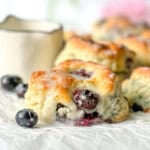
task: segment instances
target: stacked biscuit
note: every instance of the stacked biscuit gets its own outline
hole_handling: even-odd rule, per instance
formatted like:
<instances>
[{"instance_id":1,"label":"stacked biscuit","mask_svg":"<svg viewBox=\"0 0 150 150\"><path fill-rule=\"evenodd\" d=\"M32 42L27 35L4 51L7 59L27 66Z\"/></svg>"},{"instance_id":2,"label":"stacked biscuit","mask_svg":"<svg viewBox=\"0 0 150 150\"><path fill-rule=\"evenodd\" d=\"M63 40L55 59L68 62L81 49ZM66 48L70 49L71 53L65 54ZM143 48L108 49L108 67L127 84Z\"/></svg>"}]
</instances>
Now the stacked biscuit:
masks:
<instances>
[{"instance_id":1,"label":"stacked biscuit","mask_svg":"<svg viewBox=\"0 0 150 150\"><path fill-rule=\"evenodd\" d=\"M150 34L150 28L146 25L144 23L136 24L123 17L112 17L100 21L94 24L91 35L77 35L71 32L65 35L65 41L66 43L63 49L55 61L55 66L52 70L46 71L37 71L32 74L29 83L29 88L25 97L25 103L26 107L32 109L37 112L41 120L48 122L54 122L56 119L71 120L77 125L88 125L101 122L111 122L113 123L122 121L127 119L130 106L135 111L141 110L148 113L150 106L150 100L149 96L150 90L148 83L150 80L150 56L150 40L149 42Z\"/></svg>"}]
</instances>

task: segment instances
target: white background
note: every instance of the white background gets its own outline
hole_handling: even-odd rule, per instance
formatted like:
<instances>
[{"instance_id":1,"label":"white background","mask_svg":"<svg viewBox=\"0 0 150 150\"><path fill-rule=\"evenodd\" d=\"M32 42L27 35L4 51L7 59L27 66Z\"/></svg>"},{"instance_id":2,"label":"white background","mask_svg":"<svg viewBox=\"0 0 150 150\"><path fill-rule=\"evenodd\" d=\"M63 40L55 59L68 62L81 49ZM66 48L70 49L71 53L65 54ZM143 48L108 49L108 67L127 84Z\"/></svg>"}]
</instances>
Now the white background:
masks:
<instances>
[{"instance_id":1,"label":"white background","mask_svg":"<svg viewBox=\"0 0 150 150\"><path fill-rule=\"evenodd\" d=\"M80 28L81 32L83 30L88 30L89 28L89 24L100 17L100 11L102 6L103 8L103 3L107 1L108 0L0 0L0 20L3 20L7 15L11 14L16 15L22 18L29 19L38 19L43 20L47 19L58 22L62 23L66 27L70 29L73 28Z\"/></svg>"},{"instance_id":2,"label":"white background","mask_svg":"<svg viewBox=\"0 0 150 150\"><path fill-rule=\"evenodd\" d=\"M2 20L9 14L17 15L18 16L22 18L29 19L51 20L56 22L60 22L62 24L68 29L74 29L82 31L89 31L91 23L96 20L100 18L101 18L101 12L107 2L109 2L113 3L115 8L119 4L115 1L117 0L0 0L0 20ZM132 14L132 8L128 7L130 8L126 7L127 11ZM140 1L140 0L123 0L126 1L132 1L136 2ZM145 1L149 3L146 4L150 4L150 0L141 0L141 1ZM149 19L150 18L150 14L149 13L148 18ZM131 7L135 7L136 5L136 4L132 6Z\"/></svg>"}]
</instances>

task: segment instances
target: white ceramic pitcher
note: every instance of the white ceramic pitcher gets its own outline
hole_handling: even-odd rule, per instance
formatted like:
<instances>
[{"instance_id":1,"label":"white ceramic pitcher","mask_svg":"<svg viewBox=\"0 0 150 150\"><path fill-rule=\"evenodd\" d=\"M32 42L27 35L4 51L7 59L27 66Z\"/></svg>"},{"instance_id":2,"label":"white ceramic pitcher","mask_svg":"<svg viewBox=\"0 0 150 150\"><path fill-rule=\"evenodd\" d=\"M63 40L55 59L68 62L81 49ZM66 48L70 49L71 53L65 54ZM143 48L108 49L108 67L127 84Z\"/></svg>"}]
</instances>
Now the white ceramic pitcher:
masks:
<instances>
[{"instance_id":1,"label":"white ceramic pitcher","mask_svg":"<svg viewBox=\"0 0 150 150\"><path fill-rule=\"evenodd\" d=\"M8 16L0 25L0 76L7 74L13 74L21 76L25 81L27 81L31 73L36 70L41 70L45 69L50 70L50 69L53 65L56 56L61 48L63 43L62 34L62 29L61 25L54 23L46 21L34 21L24 20L17 18L13 16Z\"/></svg>"}]
</instances>

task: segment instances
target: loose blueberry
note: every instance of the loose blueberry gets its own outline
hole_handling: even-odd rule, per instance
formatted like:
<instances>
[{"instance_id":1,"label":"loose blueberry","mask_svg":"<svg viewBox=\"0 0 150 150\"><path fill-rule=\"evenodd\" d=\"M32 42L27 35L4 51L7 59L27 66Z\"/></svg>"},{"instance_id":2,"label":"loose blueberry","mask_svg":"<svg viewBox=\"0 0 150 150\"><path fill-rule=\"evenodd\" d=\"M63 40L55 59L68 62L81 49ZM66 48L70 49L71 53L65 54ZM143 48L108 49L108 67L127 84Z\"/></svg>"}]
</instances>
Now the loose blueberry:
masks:
<instances>
[{"instance_id":1,"label":"loose blueberry","mask_svg":"<svg viewBox=\"0 0 150 150\"><path fill-rule=\"evenodd\" d=\"M83 109L94 109L97 105L99 100L99 96L91 91L87 89L78 89L74 91L73 94L73 100L77 106L78 108Z\"/></svg>"},{"instance_id":2,"label":"loose blueberry","mask_svg":"<svg viewBox=\"0 0 150 150\"><path fill-rule=\"evenodd\" d=\"M15 91L18 96L18 97L23 98L24 98L24 96L28 88L28 84L21 83L16 87Z\"/></svg>"},{"instance_id":3,"label":"loose blueberry","mask_svg":"<svg viewBox=\"0 0 150 150\"><path fill-rule=\"evenodd\" d=\"M3 76L2 76L1 80L1 84L2 88L8 91L14 91L17 85L21 83L22 83L22 79L19 77L17 76L5 75Z\"/></svg>"},{"instance_id":4,"label":"loose blueberry","mask_svg":"<svg viewBox=\"0 0 150 150\"><path fill-rule=\"evenodd\" d=\"M98 117L98 113L96 112L94 112L90 114L85 113L84 116L85 119L94 119Z\"/></svg>"},{"instance_id":5,"label":"loose blueberry","mask_svg":"<svg viewBox=\"0 0 150 150\"><path fill-rule=\"evenodd\" d=\"M143 108L139 105L135 103L132 105L132 109L134 112L143 111Z\"/></svg>"},{"instance_id":6,"label":"loose blueberry","mask_svg":"<svg viewBox=\"0 0 150 150\"><path fill-rule=\"evenodd\" d=\"M19 126L24 127L31 128L37 124L38 120L38 116L37 115L33 110L29 109L24 109L22 110L21 110L17 113L15 118L17 123L18 123Z\"/></svg>"}]
</instances>

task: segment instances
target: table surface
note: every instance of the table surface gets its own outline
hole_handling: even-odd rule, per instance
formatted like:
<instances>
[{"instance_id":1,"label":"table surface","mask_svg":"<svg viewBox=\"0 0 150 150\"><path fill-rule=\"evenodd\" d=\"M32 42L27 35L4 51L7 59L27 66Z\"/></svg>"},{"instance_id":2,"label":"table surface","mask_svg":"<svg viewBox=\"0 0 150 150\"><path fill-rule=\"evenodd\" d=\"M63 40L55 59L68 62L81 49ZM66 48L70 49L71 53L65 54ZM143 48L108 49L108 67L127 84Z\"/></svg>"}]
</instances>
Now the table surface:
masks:
<instances>
[{"instance_id":1,"label":"table surface","mask_svg":"<svg viewBox=\"0 0 150 150\"><path fill-rule=\"evenodd\" d=\"M14 119L17 111L23 108L23 99L19 99L14 95L10 93L4 91L0 89L0 150L112 150L112 148L115 150L149 150L150 144L150 114L140 113L142 112L134 113L130 114L129 119L124 122L116 124L108 124L104 123L99 125L95 125L90 127L75 127L70 125L57 122L55 124L47 125L39 125L33 129L26 129L18 126Z\"/></svg>"}]
</instances>

